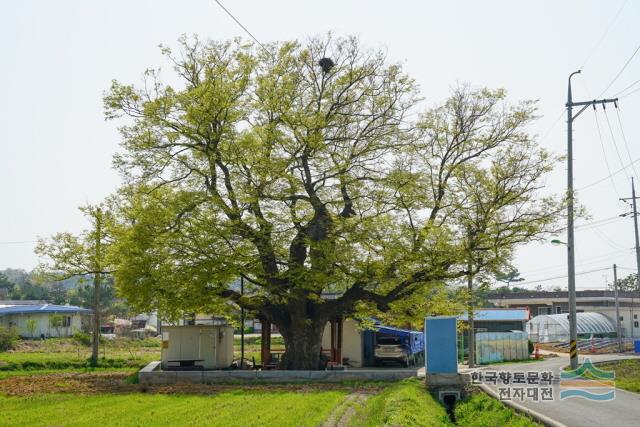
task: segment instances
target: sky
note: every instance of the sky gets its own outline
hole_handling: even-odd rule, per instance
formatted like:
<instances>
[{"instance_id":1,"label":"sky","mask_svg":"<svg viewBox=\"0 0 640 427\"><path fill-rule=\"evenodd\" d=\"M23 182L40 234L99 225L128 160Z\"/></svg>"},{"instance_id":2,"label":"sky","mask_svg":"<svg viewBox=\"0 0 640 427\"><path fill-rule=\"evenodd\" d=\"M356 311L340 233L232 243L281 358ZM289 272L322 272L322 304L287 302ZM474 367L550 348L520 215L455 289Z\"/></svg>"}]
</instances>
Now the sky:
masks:
<instances>
[{"instance_id":1,"label":"sky","mask_svg":"<svg viewBox=\"0 0 640 427\"><path fill-rule=\"evenodd\" d=\"M631 196L631 179L640 169L640 162L627 166L640 157L640 90L640 83L623 90L640 79L640 52L623 67L640 45L640 2L634 0L586 1L403 1L241 1L220 0L262 43L305 38L331 31L337 35L357 35L365 46L385 49L391 62L401 62L407 72L419 82L426 109L443 101L453 86L465 82L475 87L506 88L510 101L537 99L540 117L529 129L547 149L560 154L566 153L566 119L564 111L569 73L581 68L583 73L573 79L574 101L613 96L622 91L618 112L611 104L606 111L587 109L574 123L575 184L580 202L587 210L590 218L578 220L576 232L577 289L603 288L612 281L612 263L620 265L619 278L635 271L633 217L618 217L630 208L618 198ZM170 71L160 54L159 43L174 47L180 34L196 34L207 40L249 36L213 0L151 1L26 1L5 3L0 14L0 95L0 268L34 268L38 261L33 252L35 240L61 231L78 232L87 225L77 206L98 202L115 190L121 180L111 166L112 155L119 149L118 122L105 122L101 99L113 78L125 83L140 83L144 69L160 67ZM544 241L519 248L514 263L526 280L520 286L566 287L566 248ZM566 165L562 163L546 182L547 191L558 194L566 190Z\"/></svg>"}]
</instances>

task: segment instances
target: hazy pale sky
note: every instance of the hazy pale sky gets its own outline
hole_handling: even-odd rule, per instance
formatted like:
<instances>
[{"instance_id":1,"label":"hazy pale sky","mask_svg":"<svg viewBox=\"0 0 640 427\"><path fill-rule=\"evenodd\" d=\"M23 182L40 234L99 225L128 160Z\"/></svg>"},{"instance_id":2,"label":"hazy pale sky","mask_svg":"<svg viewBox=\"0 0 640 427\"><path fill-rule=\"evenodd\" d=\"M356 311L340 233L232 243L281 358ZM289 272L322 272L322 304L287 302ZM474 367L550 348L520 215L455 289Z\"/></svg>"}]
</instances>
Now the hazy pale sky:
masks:
<instances>
[{"instance_id":1,"label":"hazy pale sky","mask_svg":"<svg viewBox=\"0 0 640 427\"><path fill-rule=\"evenodd\" d=\"M0 95L0 268L32 268L38 263L33 251L35 238L61 231L79 232L86 224L76 206L99 202L119 185L119 176L111 169L111 157L118 148L117 122L104 122L101 97L113 78L128 83L138 83L145 68L165 66L157 45L174 45L181 34L198 34L201 38L222 39L248 35L212 0L152 1L25 1L5 3L0 14ZM402 61L407 72L420 83L426 107L442 101L457 82L507 89L511 100L538 99L541 117L530 130L539 135L541 144L557 153L566 152L566 123L563 115L568 73L582 67L583 74L574 78L574 100L594 99L610 84L640 44L640 2L635 0L585 1L337 1L226 1L222 3L262 42L298 39L331 31L338 35L358 35L365 46L386 48L391 61ZM619 118L614 108L585 111L574 124L575 186L579 189L609 175L607 165L613 173L640 157L640 94L638 82L620 102ZM623 267L619 276L626 276L635 265L632 217L617 217L629 208L617 198L630 196L630 177L636 174L632 166L578 193L595 223L576 229L577 273L610 267L614 262ZM533 288L537 279L566 275L566 248L534 243L519 250L515 264ZM640 52L602 96L611 97L640 79ZM610 269L577 276L578 289L601 288L613 275ZM566 167L562 164L548 180L548 190L559 194L566 189ZM546 286L566 286L566 277L542 282ZM605 151L597 133L599 124ZM633 166L640 172L640 161Z\"/></svg>"}]
</instances>

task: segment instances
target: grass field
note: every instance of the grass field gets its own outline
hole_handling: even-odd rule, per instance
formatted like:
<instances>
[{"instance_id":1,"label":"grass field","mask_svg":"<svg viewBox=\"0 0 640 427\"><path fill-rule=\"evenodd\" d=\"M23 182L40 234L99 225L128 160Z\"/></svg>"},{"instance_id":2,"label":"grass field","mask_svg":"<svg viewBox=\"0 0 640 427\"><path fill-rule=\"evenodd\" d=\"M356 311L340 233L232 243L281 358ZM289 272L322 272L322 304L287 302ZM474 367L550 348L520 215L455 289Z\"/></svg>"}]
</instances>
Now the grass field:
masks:
<instances>
[{"instance_id":1,"label":"grass field","mask_svg":"<svg viewBox=\"0 0 640 427\"><path fill-rule=\"evenodd\" d=\"M63 370L84 371L90 368L88 360L91 355L91 348L78 343L72 339L61 339L53 338L42 341L38 340L29 340L21 341L16 349L12 351L0 353L0 378L13 375L39 371L45 373L57 370ZM105 340L100 347L99 368L114 370L120 368L124 370L136 369L145 365L154 360L160 360L160 340L155 338L141 340L122 338L112 340ZM250 361L255 359L256 363L260 363L260 337L251 336L245 338L245 358ZM273 336L271 347L273 351L283 351L285 347L281 336ZM235 337L234 342L234 355L236 359L240 359L240 337Z\"/></svg>"},{"instance_id":2,"label":"grass field","mask_svg":"<svg viewBox=\"0 0 640 427\"><path fill-rule=\"evenodd\" d=\"M14 351L0 354L0 426L81 426L95 424L110 426L175 426L188 425L221 426L318 426L330 420L330 425L371 426L428 426L527 427L536 425L485 395L478 394L458 404L455 411L455 421L451 421L446 411L426 389L423 382L415 379L395 383L289 384L243 384L209 385L181 384L143 387L136 383L135 371L141 366L160 357L160 340L133 340L119 339L105 343L99 368L88 367L89 349L69 339L51 339L46 341L25 341ZM248 337L245 348L247 354L259 353L260 337ZM274 337L272 349L284 348L280 337ZM236 347L239 357L239 342Z\"/></svg>"},{"instance_id":3,"label":"grass field","mask_svg":"<svg viewBox=\"0 0 640 427\"><path fill-rule=\"evenodd\" d=\"M633 392L640 393L640 360L636 359L630 359L612 363L602 364L598 364L596 368L608 371L615 371L615 383L616 387Z\"/></svg>"},{"instance_id":4,"label":"grass field","mask_svg":"<svg viewBox=\"0 0 640 427\"><path fill-rule=\"evenodd\" d=\"M55 394L25 397L0 397L0 426L85 426L90 425L113 426L176 426L180 425L215 426L318 426L345 396L345 392L331 391L308 393L278 392L263 393L238 390L210 396L140 394L77 396L65 394Z\"/></svg>"},{"instance_id":5,"label":"grass field","mask_svg":"<svg viewBox=\"0 0 640 427\"><path fill-rule=\"evenodd\" d=\"M469 427L532 427L541 425L528 418L518 415L512 410L496 400L483 393L474 393L471 397L459 403L455 409L455 420L457 425Z\"/></svg>"},{"instance_id":6,"label":"grass field","mask_svg":"<svg viewBox=\"0 0 640 427\"><path fill-rule=\"evenodd\" d=\"M493 427L531 427L540 425L524 417L518 415L501 403L482 393L477 393L457 404L454 413L454 422L449 416L446 411L426 389L421 381L414 379L403 381L395 384L369 399L364 406L356 409L356 414L351 421L350 427L399 426L434 427L438 426Z\"/></svg>"},{"instance_id":7,"label":"grass field","mask_svg":"<svg viewBox=\"0 0 640 427\"><path fill-rule=\"evenodd\" d=\"M0 353L0 378L12 375L19 375L39 372L44 373L63 370L68 371L81 371L92 370L88 360L91 354L91 349L71 339L48 339L43 341L39 340L31 340L21 341L15 350ZM101 346L98 368L113 370L133 370L138 369L153 360L158 360L160 356L160 341L156 339L135 340L129 339L119 339L104 342Z\"/></svg>"},{"instance_id":8,"label":"grass field","mask_svg":"<svg viewBox=\"0 0 640 427\"><path fill-rule=\"evenodd\" d=\"M446 410L427 392L423 383L417 380L408 380L395 384L369 399L364 407L356 409L356 416L352 417L351 427L396 426L451 426Z\"/></svg>"}]
</instances>

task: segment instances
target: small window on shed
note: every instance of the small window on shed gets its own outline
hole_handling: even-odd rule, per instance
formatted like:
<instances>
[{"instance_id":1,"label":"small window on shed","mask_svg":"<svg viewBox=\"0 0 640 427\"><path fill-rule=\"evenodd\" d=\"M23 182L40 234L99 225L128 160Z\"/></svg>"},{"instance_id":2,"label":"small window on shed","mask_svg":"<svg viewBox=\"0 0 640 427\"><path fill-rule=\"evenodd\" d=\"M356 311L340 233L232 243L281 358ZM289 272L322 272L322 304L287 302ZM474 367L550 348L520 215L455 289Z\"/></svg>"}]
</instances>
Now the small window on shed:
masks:
<instances>
[{"instance_id":1,"label":"small window on shed","mask_svg":"<svg viewBox=\"0 0 640 427\"><path fill-rule=\"evenodd\" d=\"M561 306L557 306L556 308L556 312L557 314L561 314L562 312L562 308Z\"/></svg>"},{"instance_id":2,"label":"small window on shed","mask_svg":"<svg viewBox=\"0 0 640 427\"><path fill-rule=\"evenodd\" d=\"M70 327L71 325L71 317L69 316L64 316L62 319L62 327Z\"/></svg>"},{"instance_id":3,"label":"small window on shed","mask_svg":"<svg viewBox=\"0 0 640 427\"><path fill-rule=\"evenodd\" d=\"M639 327L639 322L638 321L634 321L634 327L637 327L635 328Z\"/></svg>"}]
</instances>

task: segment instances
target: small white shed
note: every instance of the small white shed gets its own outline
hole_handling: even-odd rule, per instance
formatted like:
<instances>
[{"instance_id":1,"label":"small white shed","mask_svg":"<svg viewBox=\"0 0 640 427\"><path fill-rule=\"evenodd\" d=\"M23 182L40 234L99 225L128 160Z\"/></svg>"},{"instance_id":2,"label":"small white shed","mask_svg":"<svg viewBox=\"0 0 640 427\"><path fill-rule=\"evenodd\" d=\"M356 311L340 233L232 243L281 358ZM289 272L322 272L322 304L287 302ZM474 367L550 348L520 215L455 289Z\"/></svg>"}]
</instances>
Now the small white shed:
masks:
<instances>
[{"instance_id":1,"label":"small white shed","mask_svg":"<svg viewBox=\"0 0 640 427\"><path fill-rule=\"evenodd\" d=\"M187 325L183 326L162 326L162 343L161 366L163 370L188 368L195 369L199 368L208 369L220 369L230 367L233 361L233 348L234 344L233 327L224 325Z\"/></svg>"},{"instance_id":2,"label":"small white shed","mask_svg":"<svg viewBox=\"0 0 640 427\"><path fill-rule=\"evenodd\" d=\"M363 367L363 357L362 332L359 328L359 324L357 320L349 318L343 321L342 326L342 338L340 343L341 349L341 355L343 359L348 359L349 366L356 367ZM325 326L322 338L322 349L325 351L332 349L331 342L332 337L331 330L331 325L329 321Z\"/></svg>"}]
</instances>

